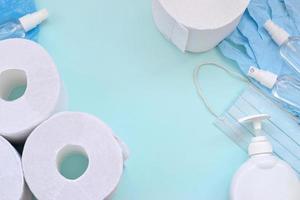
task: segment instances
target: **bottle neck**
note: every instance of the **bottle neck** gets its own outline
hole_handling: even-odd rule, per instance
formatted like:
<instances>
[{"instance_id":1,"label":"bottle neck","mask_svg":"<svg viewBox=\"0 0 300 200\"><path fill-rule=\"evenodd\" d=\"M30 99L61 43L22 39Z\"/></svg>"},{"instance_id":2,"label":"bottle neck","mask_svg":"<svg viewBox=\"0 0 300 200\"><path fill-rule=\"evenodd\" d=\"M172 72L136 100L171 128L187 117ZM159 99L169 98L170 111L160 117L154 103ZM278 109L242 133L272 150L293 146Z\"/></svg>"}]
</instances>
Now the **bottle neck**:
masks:
<instances>
[{"instance_id":1,"label":"bottle neck","mask_svg":"<svg viewBox=\"0 0 300 200\"><path fill-rule=\"evenodd\" d=\"M267 152L268 153L263 153L250 155L251 158L261 158L266 157L273 156L273 153Z\"/></svg>"},{"instance_id":2,"label":"bottle neck","mask_svg":"<svg viewBox=\"0 0 300 200\"><path fill-rule=\"evenodd\" d=\"M259 155L272 155L273 151L272 145L271 144L265 136L258 136L253 138L248 148L248 153L250 157L256 156Z\"/></svg>"}]
</instances>

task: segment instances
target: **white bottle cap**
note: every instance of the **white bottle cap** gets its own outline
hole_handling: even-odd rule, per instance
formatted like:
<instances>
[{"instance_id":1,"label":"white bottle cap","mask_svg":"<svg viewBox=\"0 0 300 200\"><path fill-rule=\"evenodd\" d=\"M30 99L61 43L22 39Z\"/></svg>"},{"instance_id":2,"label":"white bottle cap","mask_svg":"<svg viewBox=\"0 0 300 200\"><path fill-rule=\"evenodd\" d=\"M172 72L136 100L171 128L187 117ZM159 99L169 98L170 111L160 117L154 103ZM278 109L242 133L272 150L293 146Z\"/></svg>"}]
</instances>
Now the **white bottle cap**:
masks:
<instances>
[{"instance_id":1,"label":"white bottle cap","mask_svg":"<svg viewBox=\"0 0 300 200\"><path fill-rule=\"evenodd\" d=\"M253 138L248 148L248 152L249 156L251 156L261 154L271 154L273 151L272 145L271 144L265 136L258 136Z\"/></svg>"},{"instance_id":2,"label":"white bottle cap","mask_svg":"<svg viewBox=\"0 0 300 200\"><path fill-rule=\"evenodd\" d=\"M258 133L260 133L262 126L262 121L270 118L270 116L266 114L261 114L257 115L254 115L239 119L239 123L249 123L249 122L253 123L253 128L255 132L256 136L257 137L253 137L251 142L248 148L248 153L250 156L260 154L268 154L273 152L273 149L271 144L265 136L258 136Z\"/></svg>"},{"instance_id":3,"label":"white bottle cap","mask_svg":"<svg viewBox=\"0 0 300 200\"><path fill-rule=\"evenodd\" d=\"M274 41L280 46L287 41L290 36L285 30L276 24L271 20L267 20L264 25L264 27L268 32Z\"/></svg>"},{"instance_id":4,"label":"white bottle cap","mask_svg":"<svg viewBox=\"0 0 300 200\"><path fill-rule=\"evenodd\" d=\"M264 86L270 89L272 89L274 86L277 80L278 76L275 74L271 72L262 70L252 66L249 68L248 75L249 76L253 78Z\"/></svg>"},{"instance_id":5,"label":"white bottle cap","mask_svg":"<svg viewBox=\"0 0 300 200\"><path fill-rule=\"evenodd\" d=\"M36 12L29 14L26 15L20 18L19 19L20 22L25 31L27 32L31 30L41 23L45 20L46 20L48 16L48 12L47 9L43 9Z\"/></svg>"}]
</instances>

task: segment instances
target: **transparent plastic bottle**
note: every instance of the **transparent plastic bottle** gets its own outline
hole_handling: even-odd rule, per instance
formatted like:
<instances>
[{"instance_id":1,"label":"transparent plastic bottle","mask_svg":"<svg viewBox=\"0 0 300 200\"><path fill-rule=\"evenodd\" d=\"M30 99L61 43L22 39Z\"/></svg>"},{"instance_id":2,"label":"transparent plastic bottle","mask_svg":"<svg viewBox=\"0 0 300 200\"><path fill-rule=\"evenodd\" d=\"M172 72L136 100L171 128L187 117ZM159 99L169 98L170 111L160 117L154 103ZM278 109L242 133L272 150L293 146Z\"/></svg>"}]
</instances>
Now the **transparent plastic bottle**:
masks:
<instances>
[{"instance_id":1,"label":"transparent plastic bottle","mask_svg":"<svg viewBox=\"0 0 300 200\"><path fill-rule=\"evenodd\" d=\"M289 76L281 76L279 77L278 77L277 81L272 90L272 92L273 96L282 101L299 109L300 109L300 81Z\"/></svg>"},{"instance_id":2,"label":"transparent plastic bottle","mask_svg":"<svg viewBox=\"0 0 300 200\"><path fill-rule=\"evenodd\" d=\"M280 46L280 54L285 61L299 73L300 73L300 36L291 36L282 28L270 20L267 20L264 26L265 28L268 32L277 45Z\"/></svg>"},{"instance_id":3,"label":"transparent plastic bottle","mask_svg":"<svg viewBox=\"0 0 300 200\"><path fill-rule=\"evenodd\" d=\"M26 33L19 21L20 20L15 20L17 21L11 21L4 24L0 25L0 40L2 40L10 38L24 38L26 34Z\"/></svg>"},{"instance_id":4,"label":"transparent plastic bottle","mask_svg":"<svg viewBox=\"0 0 300 200\"><path fill-rule=\"evenodd\" d=\"M42 10L29 14L26 15L16 20L7 22L3 24L0 25L0 40L2 40L10 38L23 38L25 37L27 32L31 30L41 23L48 17L48 13L46 9L42 9Z\"/></svg>"},{"instance_id":5,"label":"transparent plastic bottle","mask_svg":"<svg viewBox=\"0 0 300 200\"><path fill-rule=\"evenodd\" d=\"M289 37L289 38L282 46L281 44L280 52L281 56L298 72L300 73L300 37L298 36L294 36L296 37Z\"/></svg>"},{"instance_id":6,"label":"transparent plastic bottle","mask_svg":"<svg viewBox=\"0 0 300 200\"><path fill-rule=\"evenodd\" d=\"M277 76L276 74L270 73L272 72L262 70L255 67L250 67L248 74L248 75L256 80L266 87L272 90L272 95L277 99L289 105L298 109L300 109L300 80L297 79L293 77L285 75L281 76Z\"/></svg>"}]
</instances>

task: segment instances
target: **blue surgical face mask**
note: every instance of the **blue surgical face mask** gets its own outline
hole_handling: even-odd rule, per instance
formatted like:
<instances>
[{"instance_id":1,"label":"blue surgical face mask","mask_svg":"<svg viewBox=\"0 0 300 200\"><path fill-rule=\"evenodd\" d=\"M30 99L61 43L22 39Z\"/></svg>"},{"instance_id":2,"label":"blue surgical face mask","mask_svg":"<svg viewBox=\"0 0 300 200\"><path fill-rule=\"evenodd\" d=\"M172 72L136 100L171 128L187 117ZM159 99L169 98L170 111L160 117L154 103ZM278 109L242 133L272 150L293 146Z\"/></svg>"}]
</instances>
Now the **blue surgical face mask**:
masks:
<instances>
[{"instance_id":1,"label":"blue surgical face mask","mask_svg":"<svg viewBox=\"0 0 300 200\"><path fill-rule=\"evenodd\" d=\"M300 14L299 16L300 5L298 0L284 0L285 6L288 12L289 16L291 16L291 18L296 26L296 27L299 33L300 31Z\"/></svg>"},{"instance_id":2,"label":"blue surgical face mask","mask_svg":"<svg viewBox=\"0 0 300 200\"><path fill-rule=\"evenodd\" d=\"M205 98L202 94L198 79L198 75L201 67L208 64L202 64L194 70L194 81L198 94L212 115L213 114L216 118L215 125L245 151L247 151L249 143L254 135L253 128L249 125L240 124L238 120L246 116L260 114L267 114L272 117L264 123L262 131L263 135L267 136L269 140L272 144L276 155L287 162L300 174L300 132L299 119L295 117L284 109L278 104L272 100L249 82L249 85L228 109L220 116L214 112ZM247 82L247 80L239 75L219 65L210 62L209 65L213 65L224 70L228 73L242 80Z\"/></svg>"}]
</instances>

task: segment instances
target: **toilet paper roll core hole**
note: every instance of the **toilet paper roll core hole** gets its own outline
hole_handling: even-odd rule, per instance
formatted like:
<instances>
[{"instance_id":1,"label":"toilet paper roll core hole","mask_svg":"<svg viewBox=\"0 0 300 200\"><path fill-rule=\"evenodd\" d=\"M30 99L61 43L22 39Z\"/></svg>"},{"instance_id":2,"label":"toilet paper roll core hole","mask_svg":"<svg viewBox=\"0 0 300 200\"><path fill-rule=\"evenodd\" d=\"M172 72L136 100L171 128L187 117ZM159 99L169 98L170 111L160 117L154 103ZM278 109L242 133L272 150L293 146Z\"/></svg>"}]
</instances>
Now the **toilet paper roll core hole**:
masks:
<instances>
[{"instance_id":1,"label":"toilet paper roll core hole","mask_svg":"<svg viewBox=\"0 0 300 200\"><path fill-rule=\"evenodd\" d=\"M26 90L27 86L27 79L26 72L22 70L18 69L8 69L0 73L0 98L6 101L13 101L18 99L23 96Z\"/></svg>"},{"instance_id":2,"label":"toilet paper roll core hole","mask_svg":"<svg viewBox=\"0 0 300 200\"><path fill-rule=\"evenodd\" d=\"M59 151L56 158L56 162L57 168L60 174L64 177L68 179L74 180L77 179L84 174L88 167L89 163L89 158L84 148L78 145L66 145Z\"/></svg>"}]
</instances>

